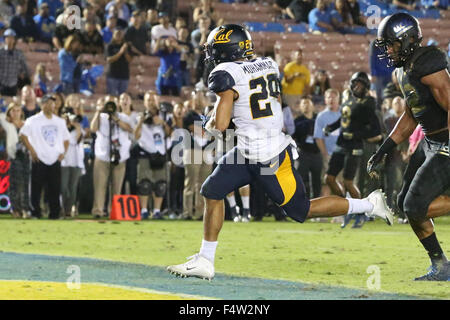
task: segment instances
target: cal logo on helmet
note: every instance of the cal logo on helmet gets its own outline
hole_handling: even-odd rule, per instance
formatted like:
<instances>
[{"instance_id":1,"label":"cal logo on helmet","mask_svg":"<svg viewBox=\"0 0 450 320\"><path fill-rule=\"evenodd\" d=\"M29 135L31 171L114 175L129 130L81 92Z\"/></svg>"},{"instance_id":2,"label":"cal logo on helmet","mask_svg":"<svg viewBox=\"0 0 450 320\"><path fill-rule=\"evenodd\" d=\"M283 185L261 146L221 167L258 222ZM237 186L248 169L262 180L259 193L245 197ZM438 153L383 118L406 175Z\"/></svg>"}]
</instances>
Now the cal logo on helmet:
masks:
<instances>
[{"instance_id":1,"label":"cal logo on helmet","mask_svg":"<svg viewBox=\"0 0 450 320\"><path fill-rule=\"evenodd\" d=\"M221 29L220 31L215 34L214 39L214 43L226 43L230 42L230 40L229 38L233 30L229 30L226 34L223 33L225 29Z\"/></svg>"}]
</instances>

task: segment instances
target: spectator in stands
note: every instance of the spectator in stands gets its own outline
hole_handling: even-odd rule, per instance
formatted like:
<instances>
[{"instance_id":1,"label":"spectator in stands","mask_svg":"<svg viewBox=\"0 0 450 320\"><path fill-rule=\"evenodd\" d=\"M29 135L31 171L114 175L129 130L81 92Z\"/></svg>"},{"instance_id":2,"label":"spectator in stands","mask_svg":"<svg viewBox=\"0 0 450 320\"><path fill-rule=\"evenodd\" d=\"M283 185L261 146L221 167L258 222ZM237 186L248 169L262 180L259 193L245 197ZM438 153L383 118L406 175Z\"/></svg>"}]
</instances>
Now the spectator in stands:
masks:
<instances>
[{"instance_id":1,"label":"spectator in stands","mask_svg":"<svg viewBox=\"0 0 450 320\"><path fill-rule=\"evenodd\" d=\"M176 161L172 161L170 176L170 202L171 200L170 209L176 215L169 216L169 218L174 218L182 213L183 209L183 194L185 174L184 169L183 163ZM182 143L184 131L183 126L183 119L186 113L186 110L183 103L178 103L174 105L173 116L173 124L172 126L173 130L171 136L171 149L175 150L174 148L180 143ZM183 154L181 148L181 154L176 154L176 156L182 158Z\"/></svg>"},{"instance_id":2,"label":"spectator in stands","mask_svg":"<svg viewBox=\"0 0 450 320\"><path fill-rule=\"evenodd\" d=\"M160 66L158 70L158 75L156 82L157 93L160 95L172 95L179 96L181 87L180 69L181 49L175 37L170 37L168 38L162 38L158 39L154 48L153 54L160 57Z\"/></svg>"},{"instance_id":3,"label":"spectator in stands","mask_svg":"<svg viewBox=\"0 0 450 320\"><path fill-rule=\"evenodd\" d=\"M32 83L35 93L37 97L41 97L46 94L47 94L48 90L47 85L50 77L51 76L47 73L46 68L44 63L37 63L35 73L33 79L33 83Z\"/></svg>"},{"instance_id":4,"label":"spectator in stands","mask_svg":"<svg viewBox=\"0 0 450 320\"><path fill-rule=\"evenodd\" d=\"M309 27L311 32L316 33L330 32L335 31L331 23L331 12L327 8L326 4L326 0L317 0L316 7L310 11L308 17Z\"/></svg>"},{"instance_id":5,"label":"spectator in stands","mask_svg":"<svg viewBox=\"0 0 450 320\"><path fill-rule=\"evenodd\" d=\"M76 35L81 38L81 33L79 29L75 28L70 29L66 26L72 17L75 12L70 10L65 10L67 11L60 15L61 19L58 18L56 21L56 25L52 41L53 44L56 49L60 50L64 48L64 44L67 38L71 35Z\"/></svg>"},{"instance_id":6,"label":"spectator in stands","mask_svg":"<svg viewBox=\"0 0 450 320\"><path fill-rule=\"evenodd\" d=\"M191 36L191 43L194 50L194 65L193 67L195 71L195 82L197 82L203 78L205 70L205 63L204 65L205 54L203 50L203 46L206 42L208 36L211 30L211 22L210 18L206 16L202 16L199 21L198 28L192 31Z\"/></svg>"},{"instance_id":7,"label":"spectator in stands","mask_svg":"<svg viewBox=\"0 0 450 320\"><path fill-rule=\"evenodd\" d=\"M59 200L61 188L61 161L65 156L68 149L70 136L64 120L58 117L53 114L54 102L54 97L50 95L45 95L41 101L43 111L27 119L20 131L21 139L31 155L32 162L31 177L31 193L32 215L36 218L41 218L41 209L40 204L42 188L46 185L47 194L50 210L49 219L59 219L60 205Z\"/></svg>"},{"instance_id":8,"label":"spectator in stands","mask_svg":"<svg viewBox=\"0 0 450 320\"><path fill-rule=\"evenodd\" d=\"M11 0L0 0L0 22L2 22L6 25L9 25L9 23L11 19L14 15L16 10L14 4Z\"/></svg>"},{"instance_id":9,"label":"spectator in stands","mask_svg":"<svg viewBox=\"0 0 450 320\"><path fill-rule=\"evenodd\" d=\"M340 130L338 129L334 131L327 136L324 135L323 129L328 125L333 123L339 119L341 115L339 108L340 106L340 95L338 90L334 89L328 89L325 93L325 109L317 115L314 128L314 139L322 155L323 165L322 178L328 169L328 165L331 154L334 152L339 134ZM328 186L323 189L322 195L329 194L330 192Z\"/></svg>"},{"instance_id":10,"label":"spectator in stands","mask_svg":"<svg viewBox=\"0 0 450 320\"><path fill-rule=\"evenodd\" d=\"M40 8L43 3L44 3L48 4L49 8L49 12L50 16L57 17L57 11L63 7L63 3L59 0L38 0L38 7Z\"/></svg>"},{"instance_id":11,"label":"spectator in stands","mask_svg":"<svg viewBox=\"0 0 450 320\"><path fill-rule=\"evenodd\" d=\"M210 141L201 127L201 118L200 116L208 105L204 92L200 90L192 92L192 98L190 102L190 110L187 111L183 119L183 127L190 132L190 136L184 137L183 144L184 148L183 153L183 162L185 170L185 175L183 197L183 212L180 218L186 220L199 220L203 215L204 205L200 190L201 186L211 172L212 168L212 162L206 161L210 155L204 152Z\"/></svg>"},{"instance_id":12,"label":"spectator in stands","mask_svg":"<svg viewBox=\"0 0 450 320\"><path fill-rule=\"evenodd\" d=\"M81 68L79 63L81 62L81 55L79 55L81 47L78 37L74 35L71 35L65 40L63 49L59 50L58 55L58 59L60 70L60 79L62 88L62 92L65 94L75 93L79 92L79 87L81 75Z\"/></svg>"},{"instance_id":13,"label":"spectator in stands","mask_svg":"<svg viewBox=\"0 0 450 320\"><path fill-rule=\"evenodd\" d=\"M141 19L140 11L134 11L131 18L130 25L125 33L125 40L129 47L130 52L135 56L146 55L150 52L150 44L147 32L145 28Z\"/></svg>"},{"instance_id":14,"label":"spectator in stands","mask_svg":"<svg viewBox=\"0 0 450 320\"><path fill-rule=\"evenodd\" d=\"M320 150L313 138L315 121L317 115L314 112L314 106L312 100L305 98L300 101L299 107L302 115L295 119L295 133L293 136L296 141L299 148L300 148L299 159L300 164L298 170L303 180L306 189L306 193L309 198L315 198L320 197L322 184L321 182L323 162Z\"/></svg>"},{"instance_id":15,"label":"spectator in stands","mask_svg":"<svg viewBox=\"0 0 450 320\"><path fill-rule=\"evenodd\" d=\"M131 16L131 12L129 7L125 0L111 0L105 7L105 11L109 11L112 6L113 8L113 6L117 9L119 18L125 21L129 21Z\"/></svg>"},{"instance_id":16,"label":"spectator in stands","mask_svg":"<svg viewBox=\"0 0 450 320\"><path fill-rule=\"evenodd\" d=\"M0 95L15 96L17 92L19 81L24 82L29 76L29 70L24 56L21 50L15 48L16 42L16 35L15 31L11 29L7 29L4 33L5 41L5 47L0 49Z\"/></svg>"},{"instance_id":17,"label":"spectator in stands","mask_svg":"<svg viewBox=\"0 0 450 320\"><path fill-rule=\"evenodd\" d=\"M115 6L111 6L107 12L107 17L112 16L116 17L117 21L117 27L121 28L122 29L126 29L128 26L128 20L124 20L119 17L119 13L117 7Z\"/></svg>"},{"instance_id":18,"label":"spectator in stands","mask_svg":"<svg viewBox=\"0 0 450 320\"><path fill-rule=\"evenodd\" d=\"M69 107L65 107L62 113L62 117L65 121L69 132L69 145L64 158L61 162L61 189L63 209L63 214L66 218L70 216L75 217L78 213L76 202L78 183L80 178L84 170L84 153L83 140L85 133L81 126L82 118L75 113L74 109ZM74 94L67 96L66 102L70 102L77 99Z\"/></svg>"},{"instance_id":19,"label":"spectator in stands","mask_svg":"<svg viewBox=\"0 0 450 320\"><path fill-rule=\"evenodd\" d=\"M85 29L85 25L88 21L89 22L93 24L97 30L100 30L102 25L102 21L98 15L97 17L94 7L88 3L84 8L83 11L83 16L81 19L81 29Z\"/></svg>"},{"instance_id":20,"label":"spectator in stands","mask_svg":"<svg viewBox=\"0 0 450 320\"><path fill-rule=\"evenodd\" d=\"M39 39L44 42L51 44L54 31L56 26L56 22L54 17L49 15L49 7L47 3L42 3L39 9L39 13L33 17L35 24L39 31Z\"/></svg>"},{"instance_id":21,"label":"spectator in stands","mask_svg":"<svg viewBox=\"0 0 450 320\"><path fill-rule=\"evenodd\" d=\"M106 191L110 186L112 195L120 194L125 174L126 165L126 161L129 157L131 142L128 134L132 132L130 117L118 111L118 107L111 96L105 97L105 105L98 105L91 123L91 132L96 133L95 150L95 156L93 173L94 185L94 202L92 210L92 215L96 218L105 217L104 208L106 195Z\"/></svg>"},{"instance_id":22,"label":"spectator in stands","mask_svg":"<svg viewBox=\"0 0 450 320\"><path fill-rule=\"evenodd\" d=\"M385 162L384 174L385 182L385 191L388 205L392 208L396 208L396 195L400 192L402 181L402 175L406 166L405 159L408 151L409 141L405 141L398 145L388 153ZM394 114L388 117L384 120L384 125L387 131L390 133L405 110L405 100L399 96L393 98L392 107Z\"/></svg>"},{"instance_id":23,"label":"spectator in stands","mask_svg":"<svg viewBox=\"0 0 450 320\"><path fill-rule=\"evenodd\" d=\"M81 39L82 51L80 51L84 53L95 54L99 54L103 53L104 49L103 44L103 40L101 34L97 31L94 23L88 20L85 24L85 28L81 34Z\"/></svg>"},{"instance_id":24,"label":"spectator in stands","mask_svg":"<svg viewBox=\"0 0 450 320\"><path fill-rule=\"evenodd\" d=\"M191 86L191 75L190 70L192 66L193 58L193 53L194 51L191 43L188 41L189 33L188 28L183 27L178 30L178 43L180 47L181 52L180 63L180 70L181 74L182 86Z\"/></svg>"},{"instance_id":25,"label":"spectator in stands","mask_svg":"<svg viewBox=\"0 0 450 320\"><path fill-rule=\"evenodd\" d=\"M357 0L347 0L348 7L352 18L353 24L361 26L366 26L366 17L361 13L359 3Z\"/></svg>"},{"instance_id":26,"label":"spectator in stands","mask_svg":"<svg viewBox=\"0 0 450 320\"><path fill-rule=\"evenodd\" d=\"M385 60L381 60L377 57L382 53L381 49L375 46L375 41L372 41L370 45L369 57L370 61L371 87L371 89L375 91L377 100L377 108L380 109L382 102L382 94L384 89L391 80L392 78L392 73L395 68L392 66L388 67Z\"/></svg>"},{"instance_id":27,"label":"spectator in stands","mask_svg":"<svg viewBox=\"0 0 450 320\"><path fill-rule=\"evenodd\" d=\"M10 185L8 190L8 194L10 198L12 209L12 216L18 218L22 217L25 218L29 217L29 197L28 188L29 190L30 160L26 148L19 138L19 132L24 124L24 116L21 106L13 102L8 105L6 113L0 114L0 123L6 132L7 139L6 144L8 159L11 163L9 172L10 180L9 179Z\"/></svg>"},{"instance_id":28,"label":"spectator in stands","mask_svg":"<svg viewBox=\"0 0 450 320\"><path fill-rule=\"evenodd\" d=\"M154 9L159 1L157 0L137 0L135 1L136 7L140 10L147 10Z\"/></svg>"},{"instance_id":29,"label":"spectator in stands","mask_svg":"<svg viewBox=\"0 0 450 320\"><path fill-rule=\"evenodd\" d=\"M122 93L119 98L119 110L130 118L131 122L132 133L129 133L129 137L131 142L130 152L130 156L126 162L126 167L124 180L122 188L122 194L132 194L137 195L137 178L138 146L135 138L134 131L137 125L138 121L138 113L133 110L132 104L132 100L129 94L125 93ZM129 186L129 190L126 189L127 181Z\"/></svg>"},{"instance_id":30,"label":"spectator in stands","mask_svg":"<svg viewBox=\"0 0 450 320\"><path fill-rule=\"evenodd\" d=\"M335 9L331 11L331 23L334 28L341 33L346 34L348 33L353 34L364 34L368 33L368 29L362 26L354 25L347 0L336 0L335 5Z\"/></svg>"},{"instance_id":31,"label":"spectator in stands","mask_svg":"<svg viewBox=\"0 0 450 320\"><path fill-rule=\"evenodd\" d=\"M207 16L210 18L213 28L217 25L221 25L219 20L223 20L216 14L216 12L213 7L212 2L211 0L200 0L198 5L194 8L193 13L193 24L197 24L202 16Z\"/></svg>"},{"instance_id":32,"label":"spectator in stands","mask_svg":"<svg viewBox=\"0 0 450 320\"><path fill-rule=\"evenodd\" d=\"M161 12L158 14L159 20L159 24L153 27L151 31L151 36L152 44L151 46L153 51L156 44L156 41L162 37L172 37L176 38L177 37L177 33L176 29L172 26L170 24L169 15L165 12Z\"/></svg>"},{"instance_id":33,"label":"spectator in stands","mask_svg":"<svg viewBox=\"0 0 450 320\"><path fill-rule=\"evenodd\" d=\"M310 93L312 97L312 100L314 104L323 104L324 102L324 95L326 91L330 88L330 80L328 74L325 70L322 69L315 72L312 82L312 83L310 87Z\"/></svg>"},{"instance_id":34,"label":"spectator in stands","mask_svg":"<svg viewBox=\"0 0 450 320\"><path fill-rule=\"evenodd\" d=\"M310 78L310 73L307 67L303 63L303 53L302 49L297 49L293 54L294 60L290 62L285 66L284 71L284 75L282 81L282 85L283 101L291 107L295 105L301 98L301 97L309 94Z\"/></svg>"},{"instance_id":35,"label":"spectator in stands","mask_svg":"<svg viewBox=\"0 0 450 320\"><path fill-rule=\"evenodd\" d=\"M24 119L27 119L32 116L40 112L41 110L38 104L37 105L36 97L35 93L33 89L30 85L26 85L22 88L21 93L21 100L24 117Z\"/></svg>"},{"instance_id":36,"label":"spectator in stands","mask_svg":"<svg viewBox=\"0 0 450 320\"><path fill-rule=\"evenodd\" d=\"M429 9L439 9L446 10L448 9L449 1L447 0L421 0L420 3L421 8L428 10Z\"/></svg>"},{"instance_id":37,"label":"spectator in stands","mask_svg":"<svg viewBox=\"0 0 450 320\"><path fill-rule=\"evenodd\" d=\"M148 207L148 197L153 196L153 207L151 219L162 219L161 208L163 200L166 195L167 183L167 154L166 137L171 135L171 127L161 118L158 106L152 99L153 93L147 92L144 98L145 113L141 114L135 132L135 137L138 142L139 148L138 173L138 191L141 207L141 217L146 220L149 216Z\"/></svg>"},{"instance_id":38,"label":"spectator in stands","mask_svg":"<svg viewBox=\"0 0 450 320\"><path fill-rule=\"evenodd\" d=\"M404 9L410 11L415 10L417 6L416 4L416 0L393 0L391 6L396 9Z\"/></svg>"},{"instance_id":39,"label":"spectator in stands","mask_svg":"<svg viewBox=\"0 0 450 320\"><path fill-rule=\"evenodd\" d=\"M293 19L295 18L291 17L287 9L289 5L294 1L292 0L275 0L272 6L274 8L281 18L282 19L289 16L290 17Z\"/></svg>"},{"instance_id":40,"label":"spectator in stands","mask_svg":"<svg viewBox=\"0 0 450 320\"><path fill-rule=\"evenodd\" d=\"M102 36L104 44L108 44L111 42L113 33L117 25L117 19L115 16L109 15L108 15L105 26L102 30Z\"/></svg>"},{"instance_id":41,"label":"spectator in stands","mask_svg":"<svg viewBox=\"0 0 450 320\"><path fill-rule=\"evenodd\" d=\"M54 114L58 116L61 116L63 108L64 108L65 104L65 98L62 92L56 92L52 95L55 99L55 103Z\"/></svg>"},{"instance_id":42,"label":"spectator in stands","mask_svg":"<svg viewBox=\"0 0 450 320\"><path fill-rule=\"evenodd\" d=\"M19 2L16 7L16 14L12 17L10 22L10 26L16 33L18 39L22 39L26 41L35 41L39 39L38 30L32 16L27 16L27 6L25 2Z\"/></svg>"},{"instance_id":43,"label":"spectator in stands","mask_svg":"<svg viewBox=\"0 0 450 320\"><path fill-rule=\"evenodd\" d=\"M159 23L158 11L155 9L148 9L146 16L145 25L150 32L151 35L151 29Z\"/></svg>"},{"instance_id":44,"label":"spectator in stands","mask_svg":"<svg viewBox=\"0 0 450 320\"><path fill-rule=\"evenodd\" d=\"M298 23L304 22L305 23L309 23L308 16L311 10L314 9L314 4L312 0L292 0L286 10L286 12L289 17L294 20Z\"/></svg>"},{"instance_id":45,"label":"spectator in stands","mask_svg":"<svg viewBox=\"0 0 450 320\"><path fill-rule=\"evenodd\" d=\"M123 42L124 35L122 30L116 29L113 34L112 42L107 47L105 52L107 64L106 73L107 89L107 93L118 96L127 91L130 76L129 65L132 60L132 57L129 51L128 44Z\"/></svg>"}]
</instances>

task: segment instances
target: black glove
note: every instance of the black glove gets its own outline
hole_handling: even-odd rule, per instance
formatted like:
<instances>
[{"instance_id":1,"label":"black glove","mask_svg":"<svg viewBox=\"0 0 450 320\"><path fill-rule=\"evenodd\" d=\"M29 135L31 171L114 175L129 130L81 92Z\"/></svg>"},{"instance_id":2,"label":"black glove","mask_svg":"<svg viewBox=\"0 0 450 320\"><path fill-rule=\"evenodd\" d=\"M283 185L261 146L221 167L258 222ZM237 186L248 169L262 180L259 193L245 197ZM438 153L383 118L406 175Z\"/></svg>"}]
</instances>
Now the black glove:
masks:
<instances>
[{"instance_id":1,"label":"black glove","mask_svg":"<svg viewBox=\"0 0 450 320\"><path fill-rule=\"evenodd\" d=\"M378 179L380 175L381 168L383 167L388 152L396 146L396 144L389 136L380 147L374 155L372 155L367 164L367 172L372 179L376 178Z\"/></svg>"}]
</instances>

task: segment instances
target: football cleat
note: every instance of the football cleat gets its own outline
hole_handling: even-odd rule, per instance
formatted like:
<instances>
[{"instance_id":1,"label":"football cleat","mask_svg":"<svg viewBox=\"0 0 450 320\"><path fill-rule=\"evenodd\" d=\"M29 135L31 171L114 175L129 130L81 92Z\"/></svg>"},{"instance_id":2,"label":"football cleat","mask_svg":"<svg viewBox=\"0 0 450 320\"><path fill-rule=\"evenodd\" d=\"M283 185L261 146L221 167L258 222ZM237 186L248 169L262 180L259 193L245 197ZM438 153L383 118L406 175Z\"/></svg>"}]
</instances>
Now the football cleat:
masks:
<instances>
[{"instance_id":1,"label":"football cleat","mask_svg":"<svg viewBox=\"0 0 450 320\"><path fill-rule=\"evenodd\" d=\"M414 280L417 281L450 281L450 262L448 261L444 262L440 261L441 262L432 262L432 265L428 268L429 272L426 274L420 277L415 278Z\"/></svg>"},{"instance_id":2,"label":"football cleat","mask_svg":"<svg viewBox=\"0 0 450 320\"><path fill-rule=\"evenodd\" d=\"M167 269L170 273L177 275L175 276L188 277L197 277L203 279L211 280L215 276L214 268L213 264L207 259L199 254L196 254L187 258L189 261L183 264L168 266Z\"/></svg>"},{"instance_id":3,"label":"football cleat","mask_svg":"<svg viewBox=\"0 0 450 320\"><path fill-rule=\"evenodd\" d=\"M386 221L387 224L391 226L393 225L393 220L394 220L392 211L387 204L385 195L380 189L375 190L365 198L368 201L373 204L373 208L371 212L366 213L366 217L379 217Z\"/></svg>"}]
</instances>

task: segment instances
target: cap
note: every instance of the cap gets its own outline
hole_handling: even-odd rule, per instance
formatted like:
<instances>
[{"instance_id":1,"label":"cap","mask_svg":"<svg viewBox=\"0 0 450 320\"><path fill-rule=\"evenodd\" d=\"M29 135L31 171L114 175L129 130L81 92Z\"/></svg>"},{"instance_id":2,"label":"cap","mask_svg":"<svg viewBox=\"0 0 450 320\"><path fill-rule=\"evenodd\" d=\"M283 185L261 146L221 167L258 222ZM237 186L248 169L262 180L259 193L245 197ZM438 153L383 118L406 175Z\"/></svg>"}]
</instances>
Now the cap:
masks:
<instances>
[{"instance_id":1,"label":"cap","mask_svg":"<svg viewBox=\"0 0 450 320\"><path fill-rule=\"evenodd\" d=\"M166 12L159 12L158 17L164 17L168 16L168 13Z\"/></svg>"},{"instance_id":2,"label":"cap","mask_svg":"<svg viewBox=\"0 0 450 320\"><path fill-rule=\"evenodd\" d=\"M53 95L49 94L44 95L41 99L41 103L44 103L50 100L56 101L56 99Z\"/></svg>"},{"instance_id":3,"label":"cap","mask_svg":"<svg viewBox=\"0 0 450 320\"><path fill-rule=\"evenodd\" d=\"M16 37L16 33L13 29L9 28L4 32L4 35L2 36L6 37L10 36L12 37Z\"/></svg>"}]
</instances>

